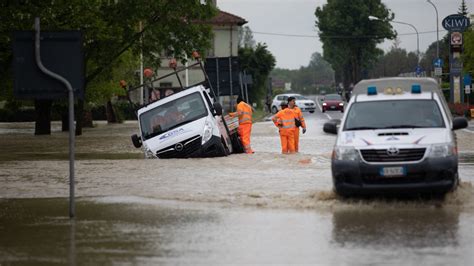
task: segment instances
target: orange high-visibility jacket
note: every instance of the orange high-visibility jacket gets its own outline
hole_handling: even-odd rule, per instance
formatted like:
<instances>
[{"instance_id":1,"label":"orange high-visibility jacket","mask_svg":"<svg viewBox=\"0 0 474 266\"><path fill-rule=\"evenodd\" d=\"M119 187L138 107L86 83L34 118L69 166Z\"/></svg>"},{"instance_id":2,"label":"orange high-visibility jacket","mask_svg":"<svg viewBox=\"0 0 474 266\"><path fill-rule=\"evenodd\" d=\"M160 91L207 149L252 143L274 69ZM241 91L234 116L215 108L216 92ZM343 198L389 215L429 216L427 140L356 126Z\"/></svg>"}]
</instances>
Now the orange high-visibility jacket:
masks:
<instances>
[{"instance_id":1,"label":"orange high-visibility jacket","mask_svg":"<svg viewBox=\"0 0 474 266\"><path fill-rule=\"evenodd\" d=\"M296 119L300 120L302 128L306 128L305 120L304 119L301 109L296 106L293 109L294 113L295 111Z\"/></svg>"},{"instance_id":2,"label":"orange high-visibility jacket","mask_svg":"<svg viewBox=\"0 0 474 266\"><path fill-rule=\"evenodd\" d=\"M237 106L237 111L229 114L232 116L232 117L237 115L239 119L239 123L240 125L245 124L251 124L252 122L252 107L243 101L241 101Z\"/></svg>"},{"instance_id":3,"label":"orange high-visibility jacket","mask_svg":"<svg viewBox=\"0 0 474 266\"><path fill-rule=\"evenodd\" d=\"M295 124L295 120L296 114L293 109L285 108L274 115L272 119L273 123L278 127L282 129L292 129L296 127Z\"/></svg>"}]
</instances>

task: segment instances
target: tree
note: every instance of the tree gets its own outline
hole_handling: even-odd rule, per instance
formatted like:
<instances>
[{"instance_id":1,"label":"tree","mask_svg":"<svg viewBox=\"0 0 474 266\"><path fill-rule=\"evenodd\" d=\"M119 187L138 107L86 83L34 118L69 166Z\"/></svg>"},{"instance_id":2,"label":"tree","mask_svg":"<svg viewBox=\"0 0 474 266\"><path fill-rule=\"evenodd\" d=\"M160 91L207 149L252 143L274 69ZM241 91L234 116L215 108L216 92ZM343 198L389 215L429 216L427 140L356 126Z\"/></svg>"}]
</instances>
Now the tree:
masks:
<instances>
[{"instance_id":1,"label":"tree","mask_svg":"<svg viewBox=\"0 0 474 266\"><path fill-rule=\"evenodd\" d=\"M245 26L241 28L239 28L239 47L251 48L255 48L256 43L253 37L253 33L249 26Z\"/></svg>"},{"instance_id":2,"label":"tree","mask_svg":"<svg viewBox=\"0 0 474 266\"><path fill-rule=\"evenodd\" d=\"M458 14L460 14L466 16L469 14L466 3L465 4L465 0L462 0L461 5L458 10Z\"/></svg>"},{"instance_id":3,"label":"tree","mask_svg":"<svg viewBox=\"0 0 474 266\"><path fill-rule=\"evenodd\" d=\"M316 52L312 54L309 64L305 67L301 67L296 70L282 69L278 68L273 70L271 76L276 80L280 80L292 83L292 91L309 94L311 93L315 94L319 93L319 89L323 88L327 89L334 85L334 71L331 66L323 57L320 53Z\"/></svg>"},{"instance_id":4,"label":"tree","mask_svg":"<svg viewBox=\"0 0 474 266\"><path fill-rule=\"evenodd\" d=\"M423 69L429 73L434 70L434 68L433 63L436 58L437 48L436 41L432 43L431 43L424 54L420 61L420 64L422 68ZM439 48L440 52L439 57L443 59L444 62L449 62L449 44L446 38L446 37L439 41Z\"/></svg>"},{"instance_id":5,"label":"tree","mask_svg":"<svg viewBox=\"0 0 474 266\"><path fill-rule=\"evenodd\" d=\"M396 38L390 50L385 54L380 55L377 60L373 68L368 75L372 78L389 77L394 77L399 75L403 73L410 73L415 71L417 64L417 56L415 52L408 52L404 49L400 48L400 41Z\"/></svg>"},{"instance_id":6,"label":"tree","mask_svg":"<svg viewBox=\"0 0 474 266\"><path fill-rule=\"evenodd\" d=\"M267 48L266 44L258 43L255 48L247 47L243 47L239 48L238 54L240 62L241 69L246 71L246 73L252 75L252 81L253 83L251 88L249 91L249 101L259 103L264 98L266 90L266 84L269 75L276 63L275 58Z\"/></svg>"},{"instance_id":7,"label":"tree","mask_svg":"<svg viewBox=\"0 0 474 266\"><path fill-rule=\"evenodd\" d=\"M2 20L0 28L0 76L10 72L11 60L11 34L13 30L30 30L35 16L41 17L41 30L82 30L84 37L84 48L86 71L85 83L86 87L86 95L90 95L89 90L98 90L105 83L112 81L114 68L120 68L123 53L129 52L136 57L142 50L145 58L150 61L157 67L160 63L159 56L162 50L173 54L176 58L184 60L186 54L190 59L192 51L197 49L202 51L210 46L211 28L204 22L216 14L215 8L211 4L201 5L199 1L143 0L100 1L88 0L55 1L51 0L39 1L22 0L24 1L1 1L0 6L0 16ZM81 110L84 104L79 101L76 133L81 133ZM2 86L3 90L0 94L8 96L11 87ZM5 75L7 80L4 84L11 84L11 77Z\"/></svg>"},{"instance_id":8,"label":"tree","mask_svg":"<svg viewBox=\"0 0 474 266\"><path fill-rule=\"evenodd\" d=\"M472 28L465 32L464 33L464 50L463 52L464 72L469 73L472 75L470 76L474 75L474 31ZM474 97L470 97L471 104L473 104L474 102Z\"/></svg>"},{"instance_id":9,"label":"tree","mask_svg":"<svg viewBox=\"0 0 474 266\"><path fill-rule=\"evenodd\" d=\"M393 39L396 35L389 22L395 17L380 0L355 0L351 1L339 0L330 0L322 7L317 7L315 12L316 20L316 27L319 28L319 37L323 43L324 57L332 66L336 72L336 79L343 82L346 88L351 83L355 83L362 79L364 75L373 65L378 56L384 52L375 46L385 39ZM380 21L370 21L369 16L379 17Z\"/></svg>"}]
</instances>

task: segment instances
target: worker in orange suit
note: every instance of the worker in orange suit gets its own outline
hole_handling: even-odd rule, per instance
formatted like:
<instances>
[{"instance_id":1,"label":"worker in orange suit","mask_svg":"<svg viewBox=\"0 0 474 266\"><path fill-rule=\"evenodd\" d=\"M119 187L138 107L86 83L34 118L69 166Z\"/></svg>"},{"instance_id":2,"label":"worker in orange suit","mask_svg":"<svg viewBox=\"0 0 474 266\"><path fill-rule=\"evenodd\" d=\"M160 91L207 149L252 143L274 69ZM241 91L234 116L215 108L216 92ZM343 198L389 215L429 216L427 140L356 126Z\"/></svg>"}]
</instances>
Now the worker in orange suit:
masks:
<instances>
[{"instance_id":1,"label":"worker in orange suit","mask_svg":"<svg viewBox=\"0 0 474 266\"><path fill-rule=\"evenodd\" d=\"M293 110L295 113L295 117L299 122L302 129L303 134L305 134L306 130L306 126L304 118L301 109L298 107L296 105L295 97L288 97L288 108ZM295 153L299 151L299 134L300 130L298 124L296 124L294 131Z\"/></svg>"},{"instance_id":2,"label":"worker in orange suit","mask_svg":"<svg viewBox=\"0 0 474 266\"><path fill-rule=\"evenodd\" d=\"M273 116L272 121L279 129L282 151L283 154L288 154L295 153L294 139L295 121L295 112L291 109L287 108L288 106L287 102L282 102L281 105L282 110Z\"/></svg>"},{"instance_id":3,"label":"worker in orange suit","mask_svg":"<svg viewBox=\"0 0 474 266\"><path fill-rule=\"evenodd\" d=\"M239 120L238 134L239 134L245 153L250 154L254 153L251 147L250 139L252 126L252 107L248 104L239 96L237 99L237 105L236 112L228 114L232 117L238 116Z\"/></svg>"}]
</instances>

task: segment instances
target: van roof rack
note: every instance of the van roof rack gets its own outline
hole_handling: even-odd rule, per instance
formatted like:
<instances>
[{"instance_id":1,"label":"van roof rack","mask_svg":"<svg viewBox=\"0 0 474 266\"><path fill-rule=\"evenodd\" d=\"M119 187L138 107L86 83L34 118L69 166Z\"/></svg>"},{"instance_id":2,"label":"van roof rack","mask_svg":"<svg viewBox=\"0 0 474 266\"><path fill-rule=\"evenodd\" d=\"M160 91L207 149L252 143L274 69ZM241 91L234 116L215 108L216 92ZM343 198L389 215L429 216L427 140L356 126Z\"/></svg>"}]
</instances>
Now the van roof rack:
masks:
<instances>
[{"instance_id":1,"label":"van roof rack","mask_svg":"<svg viewBox=\"0 0 474 266\"><path fill-rule=\"evenodd\" d=\"M122 85L122 87L126 92L129 103L137 110L150 104L166 97L166 96L156 100L148 101L142 105L137 104L132 101L130 97L130 92L134 91L143 87L151 85L157 81L164 79L171 76L175 75L179 83L181 90L183 90L200 85L205 85L209 86L210 90L213 95L214 99L216 99L216 95L213 88L208 76L207 72L206 72L199 54L195 51L193 54L193 59L197 61L197 62L187 66L181 67L178 70L176 60L172 59L170 61L169 67L173 69L173 71L167 74L145 82L144 83L134 87L130 86L127 89L126 85ZM202 71L204 75L205 80L188 86L184 87L178 73L194 67L199 66Z\"/></svg>"}]
</instances>

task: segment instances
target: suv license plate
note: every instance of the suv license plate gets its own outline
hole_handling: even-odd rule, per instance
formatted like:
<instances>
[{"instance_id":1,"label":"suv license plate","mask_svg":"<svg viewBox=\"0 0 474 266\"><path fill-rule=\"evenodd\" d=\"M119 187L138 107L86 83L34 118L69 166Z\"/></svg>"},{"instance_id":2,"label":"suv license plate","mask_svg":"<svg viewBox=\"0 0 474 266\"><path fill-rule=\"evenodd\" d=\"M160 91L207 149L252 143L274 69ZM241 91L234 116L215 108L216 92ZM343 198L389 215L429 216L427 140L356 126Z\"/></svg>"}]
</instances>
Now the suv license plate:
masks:
<instances>
[{"instance_id":1,"label":"suv license plate","mask_svg":"<svg viewBox=\"0 0 474 266\"><path fill-rule=\"evenodd\" d=\"M386 177L393 177L404 176L406 175L406 171L405 167L382 167L380 170L380 175Z\"/></svg>"}]
</instances>

